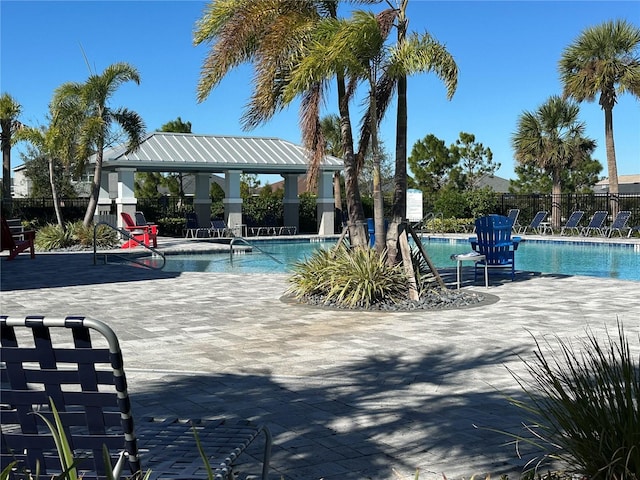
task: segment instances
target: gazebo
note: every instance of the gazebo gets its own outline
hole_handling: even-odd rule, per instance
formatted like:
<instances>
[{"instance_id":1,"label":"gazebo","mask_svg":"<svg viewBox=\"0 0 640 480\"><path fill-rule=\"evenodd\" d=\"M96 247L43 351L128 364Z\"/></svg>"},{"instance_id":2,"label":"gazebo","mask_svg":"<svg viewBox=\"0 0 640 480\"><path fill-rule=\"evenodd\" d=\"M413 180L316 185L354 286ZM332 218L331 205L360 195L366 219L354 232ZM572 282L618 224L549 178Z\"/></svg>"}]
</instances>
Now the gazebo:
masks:
<instances>
[{"instance_id":1,"label":"gazebo","mask_svg":"<svg viewBox=\"0 0 640 480\"><path fill-rule=\"evenodd\" d=\"M134 194L134 176L136 172L179 172L192 174L195 178L194 210L200 218L210 218L209 180L212 173L223 174L225 181L225 223L231 227L243 225L240 186L241 174L280 174L284 180L284 221L286 225L299 226L298 176L307 172L308 164L308 151L302 147L278 138L250 137L161 132L152 132L145 137L138 149L133 152L127 152L126 144L105 150L103 158L103 170L97 215L109 214L114 196L116 204L118 223L121 227L121 212L135 214L137 200ZM319 224L317 234L326 235L334 233L334 222L333 173L343 168L343 160L332 156L325 156L320 167L317 204Z\"/></svg>"}]
</instances>

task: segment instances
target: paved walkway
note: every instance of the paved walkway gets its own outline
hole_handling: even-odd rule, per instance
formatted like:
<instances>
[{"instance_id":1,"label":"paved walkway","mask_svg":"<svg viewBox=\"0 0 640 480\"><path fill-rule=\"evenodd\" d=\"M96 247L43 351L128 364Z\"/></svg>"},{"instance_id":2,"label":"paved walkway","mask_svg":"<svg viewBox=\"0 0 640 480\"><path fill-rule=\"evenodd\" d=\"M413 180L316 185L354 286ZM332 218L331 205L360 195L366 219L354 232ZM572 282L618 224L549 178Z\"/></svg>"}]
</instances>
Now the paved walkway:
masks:
<instances>
[{"instance_id":1,"label":"paved walkway","mask_svg":"<svg viewBox=\"0 0 640 480\"><path fill-rule=\"evenodd\" d=\"M522 416L504 400L504 394L520 395L517 385L507 369L524 373L521 357L531 359L535 338L555 334L566 340L584 336L586 327L603 336L605 328L615 333L617 319L624 323L632 341L640 320L640 283L607 279L519 273L516 282L494 283L489 290L479 286L466 288L491 296L487 304L463 310L391 313L336 311L282 302L287 286L285 275L186 273L156 272L124 265L93 265L91 254L68 254L38 254L34 261L23 255L11 262L0 259L1 291L0 311L13 317L40 313L48 316L85 315L109 322L121 339L135 415L238 416L268 423L274 435L271 479L314 480L411 479L418 468L422 479L457 479L490 473L493 479L506 472L514 480L525 461L518 458L513 446L505 445L509 438L491 429L518 431ZM454 270L443 271L446 282L454 284Z\"/></svg>"}]
</instances>

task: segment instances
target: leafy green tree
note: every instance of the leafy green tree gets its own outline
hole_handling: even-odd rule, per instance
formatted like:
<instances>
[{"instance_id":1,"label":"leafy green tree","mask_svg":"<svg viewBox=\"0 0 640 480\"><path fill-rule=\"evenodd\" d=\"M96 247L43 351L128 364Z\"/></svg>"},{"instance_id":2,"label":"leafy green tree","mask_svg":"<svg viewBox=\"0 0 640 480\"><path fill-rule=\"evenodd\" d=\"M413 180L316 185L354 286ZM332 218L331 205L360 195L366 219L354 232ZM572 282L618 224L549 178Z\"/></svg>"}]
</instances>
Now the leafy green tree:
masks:
<instances>
[{"instance_id":1,"label":"leafy green tree","mask_svg":"<svg viewBox=\"0 0 640 480\"><path fill-rule=\"evenodd\" d=\"M576 40L565 49L559 62L559 68L565 96L570 97L579 102L586 101L592 102L599 94L599 103L605 115L605 140L610 193L612 194L611 206L614 216L619 211L618 198L619 189L613 129L613 109L618 99L618 95L628 92L634 96L640 98L640 28L624 20L606 21L605 23L585 29Z\"/></svg>"},{"instance_id":2,"label":"leafy green tree","mask_svg":"<svg viewBox=\"0 0 640 480\"><path fill-rule=\"evenodd\" d=\"M244 200L251 198L257 192L259 188L261 183L256 174L249 174L243 173L241 176L240 188L241 198Z\"/></svg>"},{"instance_id":3,"label":"leafy green tree","mask_svg":"<svg viewBox=\"0 0 640 480\"><path fill-rule=\"evenodd\" d=\"M49 159L33 146L29 146L26 151L22 156L25 169L25 175L30 181L30 189L29 196L32 198L53 198L53 192L50 175L49 164ZM71 177L67 168L60 161L56 160L53 162L54 180L55 188L61 198L75 198L77 194L71 182Z\"/></svg>"},{"instance_id":4,"label":"leafy green tree","mask_svg":"<svg viewBox=\"0 0 640 480\"><path fill-rule=\"evenodd\" d=\"M463 176L466 186L469 190L473 190L477 188L482 177L486 175L493 175L496 170L500 168L500 163L493 162L493 155L490 149L481 143L476 142L475 135L468 133L460 132L459 137L449 149L453 157L457 158L457 162Z\"/></svg>"},{"instance_id":5,"label":"leafy green tree","mask_svg":"<svg viewBox=\"0 0 640 480\"><path fill-rule=\"evenodd\" d=\"M100 74L91 74L85 83L66 82L56 90L52 107L61 122L74 125L78 132L79 145L77 157L82 163L86 162L91 154L95 154L94 174L88 206L82 223L87 227L92 223L99 197L104 151L113 133L112 127L117 125L121 128L128 140L128 149L132 151L138 148L142 140L145 128L142 118L136 113L124 107L114 108L109 106L110 99L122 84L132 81L139 85L140 77L137 70L127 63L119 62L109 66Z\"/></svg>"},{"instance_id":6,"label":"leafy green tree","mask_svg":"<svg viewBox=\"0 0 640 480\"><path fill-rule=\"evenodd\" d=\"M22 106L8 93L3 93L0 97L0 140L3 160L2 171L2 196L5 206L11 202L11 157L12 137L17 130L21 128L22 124L18 120L22 110Z\"/></svg>"},{"instance_id":7,"label":"leafy green tree","mask_svg":"<svg viewBox=\"0 0 640 480\"><path fill-rule=\"evenodd\" d=\"M32 157L46 159L50 191L59 228L63 232L67 231L62 214L59 198L60 188L65 184L60 180L67 175L69 171L74 165L79 145L80 131L76 128L77 124L71 121L71 117L66 115L64 111L55 108L56 103L52 102L50 109L50 124L44 128L23 127L15 134L17 140L27 141L32 147ZM28 167L27 172L35 175L33 167L39 166L39 162Z\"/></svg>"},{"instance_id":8,"label":"leafy green tree","mask_svg":"<svg viewBox=\"0 0 640 480\"><path fill-rule=\"evenodd\" d=\"M596 146L596 142L584 136L585 125L578 120L579 108L577 104L569 100L565 100L558 96L552 96L534 112L525 111L519 118L517 129L512 138L512 143L517 161L523 164L532 164L546 171L552 180L552 223L555 228L560 226L561 214L562 171L589 159Z\"/></svg>"},{"instance_id":9,"label":"leafy green tree","mask_svg":"<svg viewBox=\"0 0 640 480\"><path fill-rule=\"evenodd\" d=\"M142 172L136 173L135 180L135 194L137 198L147 198L156 199L161 197L161 193L159 192L158 187L163 185L166 183L163 175L158 172Z\"/></svg>"},{"instance_id":10,"label":"leafy green tree","mask_svg":"<svg viewBox=\"0 0 640 480\"><path fill-rule=\"evenodd\" d=\"M592 159L586 159L570 169L562 169L561 176L562 193L589 193L593 191L592 188L600 179L600 174L602 170L602 165L598 160ZM552 191L552 180L545 170L533 164L517 164L514 170L517 178L511 181L509 189L510 193L523 194L550 194Z\"/></svg>"},{"instance_id":11,"label":"leafy green tree","mask_svg":"<svg viewBox=\"0 0 640 480\"><path fill-rule=\"evenodd\" d=\"M431 134L429 134L421 140L415 142L408 160L409 165L413 174L413 185L427 194L433 194L439 191L449 183L451 179L449 174L454 167L458 164L458 159L446 145L444 141Z\"/></svg>"}]
</instances>

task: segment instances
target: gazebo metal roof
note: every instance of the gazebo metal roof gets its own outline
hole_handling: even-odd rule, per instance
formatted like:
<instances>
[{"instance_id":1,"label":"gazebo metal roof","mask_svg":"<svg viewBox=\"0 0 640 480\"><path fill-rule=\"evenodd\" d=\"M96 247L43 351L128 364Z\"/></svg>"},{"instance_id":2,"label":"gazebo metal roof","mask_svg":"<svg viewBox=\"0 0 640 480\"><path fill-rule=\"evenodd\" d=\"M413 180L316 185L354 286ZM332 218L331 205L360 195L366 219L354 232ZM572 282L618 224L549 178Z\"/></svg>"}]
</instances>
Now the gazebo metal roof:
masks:
<instances>
[{"instance_id":1,"label":"gazebo metal roof","mask_svg":"<svg viewBox=\"0 0 640 480\"><path fill-rule=\"evenodd\" d=\"M134 168L138 171L168 171L221 173L230 170L240 170L245 173L270 174L279 173L306 173L308 166L307 150L302 147L278 138L191 134L185 133L153 132L148 134L136 151L127 153L125 144L105 150L103 160L103 168L109 170L120 168ZM335 171L343 169L343 159L327 155L320 166L321 170Z\"/></svg>"}]
</instances>

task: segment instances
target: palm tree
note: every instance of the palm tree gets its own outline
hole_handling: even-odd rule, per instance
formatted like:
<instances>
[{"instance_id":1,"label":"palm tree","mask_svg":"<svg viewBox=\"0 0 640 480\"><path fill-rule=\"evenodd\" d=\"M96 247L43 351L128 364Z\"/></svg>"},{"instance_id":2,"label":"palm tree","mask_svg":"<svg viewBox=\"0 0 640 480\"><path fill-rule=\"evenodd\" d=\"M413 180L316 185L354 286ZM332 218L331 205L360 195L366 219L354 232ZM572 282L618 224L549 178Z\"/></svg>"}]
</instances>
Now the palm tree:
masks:
<instances>
[{"instance_id":1,"label":"palm tree","mask_svg":"<svg viewBox=\"0 0 640 480\"><path fill-rule=\"evenodd\" d=\"M122 129L128 140L128 151L133 151L139 147L145 130L144 122L138 114L123 107L115 109L108 106L108 102L119 86L127 82L132 81L139 85L140 79L138 72L132 65L122 62L109 65L101 75L93 74L82 84L72 82L63 84L56 90L52 107L59 117L60 122L73 125L77 128L79 142L77 156L79 161L86 162L91 154L95 153L94 175L91 187L91 193L88 206L82 223L87 227L92 223L99 197L104 149L107 145L113 128L115 123Z\"/></svg>"},{"instance_id":2,"label":"palm tree","mask_svg":"<svg viewBox=\"0 0 640 480\"><path fill-rule=\"evenodd\" d=\"M17 135L17 139L29 142L36 148L39 154L47 159L50 186L57 222L60 229L64 231L65 227L58 195L55 172L55 167L58 162L68 166L72 161L75 144L72 130L73 126L67 123L57 124L53 119L50 126L42 129L29 127L22 129Z\"/></svg>"},{"instance_id":3,"label":"palm tree","mask_svg":"<svg viewBox=\"0 0 640 480\"><path fill-rule=\"evenodd\" d=\"M268 121L274 114L285 106L281 96L290 72L306 55L308 44L318 22L325 18L337 18L337 0L236 0L229 0L225 2L212 2L203 16L198 22L194 38L194 44L211 43L212 47L202 66L198 90L198 100L202 102L231 70L244 63L253 64L256 72L254 79L254 92L242 119L244 128L249 129ZM336 78L344 165L345 193L351 229L351 242L356 245L366 245L366 231L364 225L364 217L358 184L358 168L355 158L346 83L343 76L339 74ZM308 182L312 184L317 176L319 165L324 155L324 141L319 119L320 107L324 100L327 83L312 83L302 95L300 121L304 146L311 152ZM372 3L377 0L359 0Z\"/></svg>"},{"instance_id":4,"label":"palm tree","mask_svg":"<svg viewBox=\"0 0 640 480\"><path fill-rule=\"evenodd\" d=\"M640 59L637 54L640 43L640 29L625 20L616 20L603 23L594 27L587 28L563 53L559 63L559 68L565 97L571 97L580 102L585 100L592 102L599 93L599 103L605 115L605 137L611 207L614 217L619 209L618 198L619 193L617 167L613 131L613 108L617 101L618 94L628 92L640 99Z\"/></svg>"},{"instance_id":5,"label":"palm tree","mask_svg":"<svg viewBox=\"0 0 640 480\"><path fill-rule=\"evenodd\" d=\"M595 149L596 142L584 136L585 127L584 123L578 121L579 108L577 104L557 96L552 96L534 112L525 111L519 118L517 129L512 138L512 145L515 151L515 159L523 165L533 165L542 169L549 174L552 179L552 225L557 228L561 223L561 197L562 189L561 178L564 171L572 168L581 162L588 160Z\"/></svg>"},{"instance_id":6,"label":"palm tree","mask_svg":"<svg viewBox=\"0 0 640 480\"><path fill-rule=\"evenodd\" d=\"M397 242L399 225L406 217L407 171L407 76L419 73L434 73L444 82L447 92L447 99L451 99L456 91L458 71L456 62L445 46L426 33L421 36L414 34L407 34L408 19L406 15L408 0L397 0L397 43L394 50L388 71L388 77L383 79L383 85L387 85L387 89L380 89L387 99L381 98L379 103L386 106L395 88L397 88L397 111L395 161L393 217L389 227L387 242L388 256L391 261L398 260Z\"/></svg>"},{"instance_id":7,"label":"palm tree","mask_svg":"<svg viewBox=\"0 0 640 480\"><path fill-rule=\"evenodd\" d=\"M2 172L2 192L3 202L6 208L11 201L11 157L12 135L23 125L17 120L21 113L22 107L12 96L7 93L3 93L0 97L0 111L1 145L3 161Z\"/></svg>"}]
</instances>

